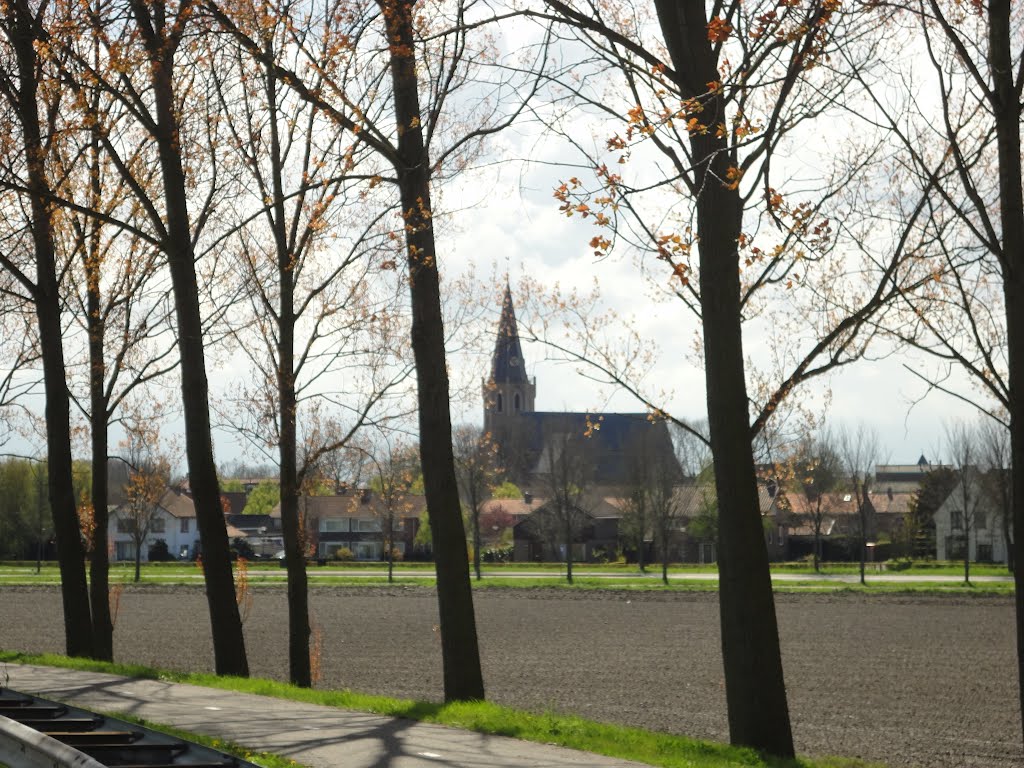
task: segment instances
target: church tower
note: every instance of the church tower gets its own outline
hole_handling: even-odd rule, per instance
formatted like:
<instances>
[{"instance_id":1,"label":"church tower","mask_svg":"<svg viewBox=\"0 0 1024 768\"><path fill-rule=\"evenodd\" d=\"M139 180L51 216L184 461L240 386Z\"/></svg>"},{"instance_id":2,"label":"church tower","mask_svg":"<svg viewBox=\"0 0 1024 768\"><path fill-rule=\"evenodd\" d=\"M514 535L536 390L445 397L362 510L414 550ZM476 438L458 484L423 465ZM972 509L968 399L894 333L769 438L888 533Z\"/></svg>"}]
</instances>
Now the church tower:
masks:
<instances>
[{"instance_id":1,"label":"church tower","mask_svg":"<svg viewBox=\"0 0 1024 768\"><path fill-rule=\"evenodd\" d=\"M520 342L510 287L507 282L492 361L490 378L483 383L484 429L499 439L511 431L519 414L533 412L535 407L536 379L531 381L527 375Z\"/></svg>"}]
</instances>

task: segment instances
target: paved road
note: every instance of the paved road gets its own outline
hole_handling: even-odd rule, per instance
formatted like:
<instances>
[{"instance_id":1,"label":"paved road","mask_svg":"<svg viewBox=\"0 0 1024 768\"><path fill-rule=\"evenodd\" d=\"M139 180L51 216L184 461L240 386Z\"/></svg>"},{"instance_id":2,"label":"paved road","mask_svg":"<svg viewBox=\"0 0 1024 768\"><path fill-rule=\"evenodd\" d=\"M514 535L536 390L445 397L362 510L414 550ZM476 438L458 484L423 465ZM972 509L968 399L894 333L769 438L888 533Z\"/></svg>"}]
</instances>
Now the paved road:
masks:
<instances>
[{"instance_id":1,"label":"paved road","mask_svg":"<svg viewBox=\"0 0 1024 768\"><path fill-rule=\"evenodd\" d=\"M561 748L388 717L188 685L28 665L6 665L10 688L106 713L126 713L157 723L234 742L252 750L276 753L313 768L436 768L441 765L457 768L639 768L642 764Z\"/></svg>"}]
</instances>

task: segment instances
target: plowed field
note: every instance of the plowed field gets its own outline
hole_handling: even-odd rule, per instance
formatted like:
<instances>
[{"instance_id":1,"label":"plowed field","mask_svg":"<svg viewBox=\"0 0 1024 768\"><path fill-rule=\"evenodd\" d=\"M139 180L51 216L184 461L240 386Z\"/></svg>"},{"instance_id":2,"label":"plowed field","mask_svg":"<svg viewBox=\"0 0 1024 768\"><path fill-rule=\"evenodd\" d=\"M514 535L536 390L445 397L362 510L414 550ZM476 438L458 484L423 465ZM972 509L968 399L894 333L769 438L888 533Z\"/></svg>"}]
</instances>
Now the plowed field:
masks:
<instances>
[{"instance_id":1,"label":"plowed field","mask_svg":"<svg viewBox=\"0 0 1024 768\"><path fill-rule=\"evenodd\" d=\"M1024 765L1021 747L1011 599L837 595L779 595L777 604L791 714L798 751L863 757L894 765L1003 767ZM728 738L720 657L717 596L710 594L488 590L475 596L488 697L497 702L537 711L556 710L596 719L721 740ZM404 697L438 699L442 690L435 597L429 588L318 588L311 600L322 645L322 685ZM205 598L200 588L151 588L123 593L114 639L117 660L185 670L211 670L212 658ZM57 588L0 588L0 648L62 652L64 640ZM251 669L254 675L286 678L285 596L283 590L258 590L245 628Z\"/></svg>"}]
</instances>

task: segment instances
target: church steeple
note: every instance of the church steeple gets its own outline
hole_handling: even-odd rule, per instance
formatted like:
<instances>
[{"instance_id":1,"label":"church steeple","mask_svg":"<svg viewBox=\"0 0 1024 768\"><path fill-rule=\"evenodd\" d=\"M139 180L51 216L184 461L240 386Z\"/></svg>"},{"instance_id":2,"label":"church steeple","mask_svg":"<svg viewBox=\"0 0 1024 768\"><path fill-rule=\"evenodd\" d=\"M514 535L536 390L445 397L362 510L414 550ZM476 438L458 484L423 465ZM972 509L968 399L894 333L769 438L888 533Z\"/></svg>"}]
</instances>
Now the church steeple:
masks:
<instances>
[{"instance_id":1,"label":"church steeple","mask_svg":"<svg viewBox=\"0 0 1024 768\"><path fill-rule=\"evenodd\" d=\"M494 353L492 358L491 379L494 383L524 383L528 381L526 374L510 286L506 284Z\"/></svg>"},{"instance_id":2,"label":"church steeple","mask_svg":"<svg viewBox=\"0 0 1024 768\"><path fill-rule=\"evenodd\" d=\"M513 419L521 413L534 411L536 383L527 376L518 330L514 306L510 286L506 283L494 352L492 359L490 378L483 382L484 422L486 430L496 436L513 428Z\"/></svg>"}]
</instances>

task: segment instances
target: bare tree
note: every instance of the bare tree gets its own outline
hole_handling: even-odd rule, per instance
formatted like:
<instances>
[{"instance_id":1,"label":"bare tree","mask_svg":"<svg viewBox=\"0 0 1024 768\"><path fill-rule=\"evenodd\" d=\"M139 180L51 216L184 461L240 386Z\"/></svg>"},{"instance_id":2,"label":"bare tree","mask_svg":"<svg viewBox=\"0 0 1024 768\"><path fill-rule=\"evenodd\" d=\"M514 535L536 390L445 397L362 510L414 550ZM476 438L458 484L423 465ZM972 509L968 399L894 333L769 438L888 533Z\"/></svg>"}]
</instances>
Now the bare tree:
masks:
<instances>
[{"instance_id":1,"label":"bare tree","mask_svg":"<svg viewBox=\"0 0 1024 768\"><path fill-rule=\"evenodd\" d=\"M40 56L48 50L42 40L53 10L48 4L36 5L24 0L18 0L0 8L1 45L0 88L8 124L15 134L6 163L4 187L18 189L22 197L21 207L31 236L34 265L19 264L6 249L0 251L0 263L15 279L21 292L30 297L36 313L45 391L48 490L58 548L67 653L73 656L90 656L94 654L90 604L72 475L70 405L65 374L65 356L54 228L53 188L48 160L51 144L59 135L62 112L58 74L48 55Z\"/></svg>"},{"instance_id":2,"label":"bare tree","mask_svg":"<svg viewBox=\"0 0 1024 768\"><path fill-rule=\"evenodd\" d=\"M382 402L411 374L398 340L407 332L397 293L403 286L396 280L389 287L382 265L394 260L381 221L390 210L363 201L365 182L378 173L373 153L364 145L344 146L345 135L317 108L301 98L283 82L278 64L295 65L313 47L324 61L346 22L340 16L317 26L265 25L259 22L264 10L253 8L243 18L241 5L235 18L257 39L266 58L254 60L240 47L234 47L223 71L214 73L222 111L252 196L240 208L234 236L249 311L232 313L231 332L256 375L236 391L228 422L252 441L254 449L276 448L281 494L281 516L289 584L289 665L291 682L308 688L312 683L309 654L310 630L300 492L322 457L340 453L363 423L381 418ZM299 10L286 2L276 11L285 18ZM323 75L310 80L311 88L323 90ZM322 252L329 245L337 258L328 260ZM308 421L304 436L299 436L301 421Z\"/></svg>"},{"instance_id":3,"label":"bare tree","mask_svg":"<svg viewBox=\"0 0 1024 768\"><path fill-rule=\"evenodd\" d=\"M481 433L479 429L470 425L462 425L453 430L453 451L460 496L468 512L471 526L473 567L477 580L481 580L481 539L480 518L482 505L490 497L502 471L498 461L498 445L492 439L489 433Z\"/></svg>"},{"instance_id":4,"label":"bare tree","mask_svg":"<svg viewBox=\"0 0 1024 768\"><path fill-rule=\"evenodd\" d=\"M542 452L538 461L537 473L546 498L542 518L538 519L546 530L552 543L557 542L566 566L567 583L573 584L574 543L589 518L585 507L585 496L592 482L594 465L589 435L581 432L570 423L552 419L545 425L546 430L542 438Z\"/></svg>"},{"instance_id":5,"label":"bare tree","mask_svg":"<svg viewBox=\"0 0 1024 768\"><path fill-rule=\"evenodd\" d=\"M207 10L253 57L275 67L289 87L320 108L356 144L372 148L390 171L369 181L367 191L384 181L397 194L402 226L393 234L404 246L412 319L410 338L416 368L421 460L435 556L446 700L483 699L484 692L470 582L465 553L465 536L453 459L449 389L440 293L440 272L434 230L438 217L432 203L432 183L444 177L445 169L464 167L483 138L511 124L535 89L536 77L532 74L486 85L499 99L460 99L463 91L480 86L466 78L469 61L488 58L470 34L477 27L466 23L467 5L459 1L434 7L429 17L418 15L416 0L385 0L354 13L347 7L339 11L332 2L316 9L330 19L337 13L351 21L350 28L338 35L325 60L310 54L298 73L273 60L229 7L207 0ZM303 72L307 69L327 76L322 91L311 89ZM342 77L356 65L367 75L352 83ZM430 101L421 104L421 92Z\"/></svg>"},{"instance_id":6,"label":"bare tree","mask_svg":"<svg viewBox=\"0 0 1024 768\"><path fill-rule=\"evenodd\" d=\"M139 222L116 221L160 250L166 261L173 293L190 487L194 499L203 554L216 670L219 674L248 675L248 667L231 568L228 542L213 456L203 315L200 300L197 244L211 218L220 185L217 147L221 141L219 121L198 117L211 104L202 43L205 37L188 35L195 21L196 2L150 3L127 0L116 7L81 8L79 21L99 44L99 53L79 50L78 39L55 35L50 41L74 66L74 76L68 72L67 83L81 95L83 81L93 84L124 108L132 119L115 123L104 110L97 112L88 97L75 101L84 121L97 121L100 148L132 194L132 209L138 212ZM202 186L203 197L190 197L190 190ZM110 213L91 211L90 215L111 220ZM62 205L76 207L72 201L61 200Z\"/></svg>"},{"instance_id":7,"label":"bare tree","mask_svg":"<svg viewBox=\"0 0 1024 768\"><path fill-rule=\"evenodd\" d=\"M140 581L142 549L157 520L161 519L158 503L167 491L170 479L171 462L162 450L157 420L148 415L138 415L124 422L126 438L122 444L123 458L129 468L129 478L124 490L125 502L117 513L119 530L123 529L130 535L134 550L134 581ZM98 544L105 549L106 543L105 539Z\"/></svg>"},{"instance_id":8,"label":"bare tree","mask_svg":"<svg viewBox=\"0 0 1024 768\"><path fill-rule=\"evenodd\" d=\"M832 506L833 494L843 482L844 468L831 435L827 430L813 437L808 437L796 448L796 452L788 461L784 474L791 474L795 488L803 495L806 501L805 508L814 532L813 564L816 572L820 571L822 530L827 516L834 513Z\"/></svg>"},{"instance_id":9,"label":"bare tree","mask_svg":"<svg viewBox=\"0 0 1024 768\"><path fill-rule=\"evenodd\" d=\"M872 118L884 126L897 149L891 166L896 172L896 187L929 190L924 220L917 231L920 268L934 277L905 295L905 323L896 329L898 337L932 353L942 369L919 373L930 388L973 403L994 418L1005 418L1010 433L1014 560L1021 563L1024 525L1024 416L1019 407L1024 368L1024 196L1021 145L1021 93L1024 88L1021 35L1024 24L1021 5L1007 0L961 4L950 0L917 0L906 3L879 3L864 7L866 15L878 14L892 31L891 76L870 88ZM1024 703L1024 574L1015 569L1018 676L1021 699ZM965 371L978 388L965 390L957 386L954 370ZM896 77L905 97L893 98ZM921 52L919 56L904 55L908 48Z\"/></svg>"},{"instance_id":10,"label":"bare tree","mask_svg":"<svg viewBox=\"0 0 1024 768\"><path fill-rule=\"evenodd\" d=\"M839 457L844 479L851 491L855 502L856 516L853 522L853 532L858 545L860 583L865 584L866 561L868 538L872 531L872 508L870 494L874 476L874 467L883 459L877 432L861 422L855 429L844 427L839 433L837 440Z\"/></svg>"},{"instance_id":11,"label":"bare tree","mask_svg":"<svg viewBox=\"0 0 1024 768\"><path fill-rule=\"evenodd\" d=\"M565 109L552 120L578 146L594 173L591 179L569 178L556 191L565 214L590 219L598 228L590 245L601 258L618 243L643 256L639 269L699 319L719 508L723 653L731 740L781 755L794 754L751 444L795 389L813 377L861 358L875 333L874 326L903 288L902 263L907 253L899 241L854 269L835 246L843 235L840 198L845 187L860 188L865 166L877 153L873 141L858 149L859 161L828 174L814 191L793 188L776 161L814 119L824 118L843 98L853 76L828 64L840 43L856 49L858 67L871 61L870 47L862 44L867 30L834 2L654 2L655 19L639 4L546 1L545 5L569 25L591 55L558 80L568 103L581 103L619 123L602 152L583 145L571 110ZM743 340L744 320L776 318L794 344L780 347L770 371L747 371ZM590 360L608 382L629 387L657 414L665 411L662 397L643 393L630 362L589 351L574 354ZM662 168L629 174L631 164L653 152ZM610 87L596 75L609 73L616 78ZM651 43L651 27L661 32Z\"/></svg>"},{"instance_id":12,"label":"bare tree","mask_svg":"<svg viewBox=\"0 0 1024 768\"><path fill-rule=\"evenodd\" d=\"M401 518L412 510L408 497L418 476L417 447L395 436L383 435L369 457L372 467L371 488L377 492L380 498L378 515L381 529L384 557L388 565L388 582L392 583L395 552L395 532L400 530Z\"/></svg>"},{"instance_id":13,"label":"bare tree","mask_svg":"<svg viewBox=\"0 0 1024 768\"><path fill-rule=\"evenodd\" d=\"M946 449L959 475L959 480L950 500L956 500L951 511L951 537L956 546L962 553L965 585L970 583L970 563L972 556L972 535L976 546L979 517L984 513L981 509L983 486L979 469L980 452L979 437L975 430L965 421L946 423L945 428Z\"/></svg>"}]
</instances>

